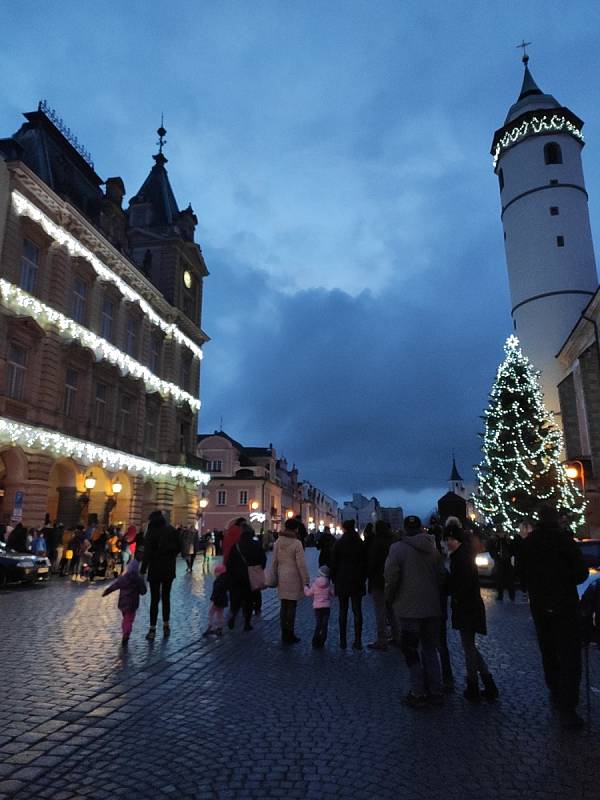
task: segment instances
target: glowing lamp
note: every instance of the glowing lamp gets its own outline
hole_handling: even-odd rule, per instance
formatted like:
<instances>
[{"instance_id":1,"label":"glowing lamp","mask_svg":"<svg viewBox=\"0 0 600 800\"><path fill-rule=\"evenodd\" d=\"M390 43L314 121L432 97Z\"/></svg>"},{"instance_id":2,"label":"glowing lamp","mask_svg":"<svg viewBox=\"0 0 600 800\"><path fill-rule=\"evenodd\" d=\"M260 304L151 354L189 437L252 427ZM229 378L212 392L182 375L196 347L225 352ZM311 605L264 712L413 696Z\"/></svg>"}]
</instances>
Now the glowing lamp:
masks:
<instances>
[{"instance_id":1,"label":"glowing lamp","mask_svg":"<svg viewBox=\"0 0 600 800\"><path fill-rule=\"evenodd\" d=\"M85 488L89 491L93 490L96 484L96 480L93 475L94 474L90 472L85 478L84 483Z\"/></svg>"},{"instance_id":2,"label":"glowing lamp","mask_svg":"<svg viewBox=\"0 0 600 800\"><path fill-rule=\"evenodd\" d=\"M565 472L567 476L571 479L576 479L579 477L579 473L578 468L572 465L567 465L565 468Z\"/></svg>"},{"instance_id":3,"label":"glowing lamp","mask_svg":"<svg viewBox=\"0 0 600 800\"><path fill-rule=\"evenodd\" d=\"M292 511L291 509L287 511L286 514L287 519L291 519L294 515L293 509Z\"/></svg>"},{"instance_id":4,"label":"glowing lamp","mask_svg":"<svg viewBox=\"0 0 600 800\"><path fill-rule=\"evenodd\" d=\"M112 488L113 494L117 495L121 492L123 487L121 482L117 479L115 479L112 484Z\"/></svg>"},{"instance_id":5,"label":"glowing lamp","mask_svg":"<svg viewBox=\"0 0 600 800\"><path fill-rule=\"evenodd\" d=\"M207 498L205 497L204 497L199 501L199 505L202 510L203 510L207 507L209 502Z\"/></svg>"},{"instance_id":6,"label":"glowing lamp","mask_svg":"<svg viewBox=\"0 0 600 800\"><path fill-rule=\"evenodd\" d=\"M255 500L251 502L251 508L253 511L257 511L260 505L258 501Z\"/></svg>"}]
</instances>

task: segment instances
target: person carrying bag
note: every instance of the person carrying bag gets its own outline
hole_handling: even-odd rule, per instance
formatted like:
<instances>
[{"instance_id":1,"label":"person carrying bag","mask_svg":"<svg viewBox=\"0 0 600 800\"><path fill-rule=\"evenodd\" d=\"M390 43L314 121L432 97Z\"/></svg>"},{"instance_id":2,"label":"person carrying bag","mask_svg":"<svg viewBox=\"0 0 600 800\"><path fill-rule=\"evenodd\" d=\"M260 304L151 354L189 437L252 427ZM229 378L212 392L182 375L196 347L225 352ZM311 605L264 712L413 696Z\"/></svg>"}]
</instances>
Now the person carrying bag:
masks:
<instances>
[{"instance_id":1,"label":"person carrying bag","mask_svg":"<svg viewBox=\"0 0 600 800\"><path fill-rule=\"evenodd\" d=\"M253 628L250 623L253 609L257 603L261 589L266 588L264 570L266 563L266 556L261 546L254 538L254 531L249 525L243 524L240 539L230 551L226 563L227 574L229 575L231 604L228 626L231 631L234 627L237 614L242 608L244 617L244 631L249 631Z\"/></svg>"}]
</instances>

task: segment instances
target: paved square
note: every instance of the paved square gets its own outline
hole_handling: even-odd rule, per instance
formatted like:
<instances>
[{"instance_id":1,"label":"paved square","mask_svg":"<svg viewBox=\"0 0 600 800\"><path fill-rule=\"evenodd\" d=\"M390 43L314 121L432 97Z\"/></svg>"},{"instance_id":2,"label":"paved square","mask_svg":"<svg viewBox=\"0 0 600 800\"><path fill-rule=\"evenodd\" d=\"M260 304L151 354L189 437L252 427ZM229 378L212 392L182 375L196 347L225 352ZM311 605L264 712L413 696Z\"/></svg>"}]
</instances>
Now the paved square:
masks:
<instances>
[{"instance_id":1,"label":"paved square","mask_svg":"<svg viewBox=\"0 0 600 800\"><path fill-rule=\"evenodd\" d=\"M149 600L144 596L127 653L120 649L120 622L115 595L102 599L103 584L81 585L57 579L47 586L15 588L0 593L2 701L0 705L0 799L151 798L333 798L425 800L599 800L600 651L591 651L592 729L582 733L562 733L548 704L527 604L495 603L492 592L485 590L490 635L480 642L502 693L499 703L472 707L457 693L441 708L415 712L399 705L408 685L400 652L341 651L337 646L337 608L333 612L327 649L315 652L310 647L313 619L309 600L300 604L297 627L303 643L286 649L279 641L277 596L273 590L265 592L263 614L251 632L227 631L222 640L202 640L212 578L202 576L199 568L189 577L181 561L173 591L172 634L169 640L145 641ZM450 634L454 671L461 684L464 672L457 634ZM374 629L370 600L366 599L365 643ZM308 556L314 574L317 554L309 549Z\"/></svg>"}]
</instances>

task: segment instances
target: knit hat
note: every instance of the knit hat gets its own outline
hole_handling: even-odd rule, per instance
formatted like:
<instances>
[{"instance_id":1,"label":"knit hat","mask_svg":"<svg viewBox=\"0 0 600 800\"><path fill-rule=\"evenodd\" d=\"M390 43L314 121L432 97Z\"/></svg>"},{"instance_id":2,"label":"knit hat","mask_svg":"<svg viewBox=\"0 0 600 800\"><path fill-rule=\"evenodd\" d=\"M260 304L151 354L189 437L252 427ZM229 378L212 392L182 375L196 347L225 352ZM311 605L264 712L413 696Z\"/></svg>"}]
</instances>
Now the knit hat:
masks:
<instances>
[{"instance_id":1,"label":"knit hat","mask_svg":"<svg viewBox=\"0 0 600 800\"><path fill-rule=\"evenodd\" d=\"M224 564L218 564L214 569L214 575L217 576L226 572L226 568Z\"/></svg>"},{"instance_id":2,"label":"knit hat","mask_svg":"<svg viewBox=\"0 0 600 800\"><path fill-rule=\"evenodd\" d=\"M319 569L318 571L320 576L327 578L329 578L330 574L330 570L328 566L326 565L322 565Z\"/></svg>"},{"instance_id":3,"label":"knit hat","mask_svg":"<svg viewBox=\"0 0 600 800\"><path fill-rule=\"evenodd\" d=\"M446 526L445 533L445 537L454 539L460 543L464 542L466 538L465 533L463 529L457 525L453 524Z\"/></svg>"}]
</instances>

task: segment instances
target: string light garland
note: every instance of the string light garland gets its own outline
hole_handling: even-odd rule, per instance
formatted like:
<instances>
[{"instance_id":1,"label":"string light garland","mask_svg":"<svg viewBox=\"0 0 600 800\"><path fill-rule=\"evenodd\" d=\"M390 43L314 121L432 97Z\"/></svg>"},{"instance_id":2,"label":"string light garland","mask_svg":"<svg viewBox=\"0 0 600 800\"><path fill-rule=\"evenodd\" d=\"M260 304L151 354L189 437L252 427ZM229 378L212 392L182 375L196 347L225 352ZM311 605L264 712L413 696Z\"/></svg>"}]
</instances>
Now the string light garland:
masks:
<instances>
[{"instance_id":1,"label":"string light garland","mask_svg":"<svg viewBox=\"0 0 600 800\"><path fill-rule=\"evenodd\" d=\"M130 302L138 304L151 323L161 329L167 337L171 337L194 353L200 359L204 358L201 348L184 334L174 323L168 323L162 319L147 301L118 275L109 268L93 253L83 245L71 234L63 228L55 223L40 209L17 190L13 190L12 195L13 206L17 214L27 216L39 224L47 234L59 244L67 248L71 255L81 257L88 261L95 271L99 279L114 284L125 298Z\"/></svg>"},{"instance_id":2,"label":"string light garland","mask_svg":"<svg viewBox=\"0 0 600 800\"><path fill-rule=\"evenodd\" d=\"M88 442L53 431L0 417L0 443L44 452L58 458L72 458L86 467L98 464L107 470L116 472L123 471L151 479L169 478L190 480L199 485L208 483L210 475L201 471L179 466L157 463L147 459Z\"/></svg>"},{"instance_id":3,"label":"string light garland","mask_svg":"<svg viewBox=\"0 0 600 800\"><path fill-rule=\"evenodd\" d=\"M475 506L488 524L509 532L516 531L520 522L528 518L536 519L536 507L545 501L567 515L571 525L581 527L585 520L585 499L565 473L559 457L563 447L562 433L545 407L538 374L529 360L522 352L517 337L513 335L508 338L505 345L505 359L499 367L494 385L490 394L490 403L484 415L485 423L483 459L478 468L479 486L475 496Z\"/></svg>"},{"instance_id":4,"label":"string light garland","mask_svg":"<svg viewBox=\"0 0 600 800\"><path fill-rule=\"evenodd\" d=\"M519 126L515 126L511 131L507 131L498 141L496 144L493 156L493 167L495 169L502 151L510 148L518 141L524 137L538 134L567 131L569 134L582 141L584 140L581 130L578 128L564 116L553 115L550 119L545 115L541 117L535 116L528 120L524 120Z\"/></svg>"},{"instance_id":5,"label":"string light garland","mask_svg":"<svg viewBox=\"0 0 600 800\"><path fill-rule=\"evenodd\" d=\"M42 328L53 328L66 340L76 339L82 346L90 348L94 353L97 360L105 360L117 367L124 376L128 374L134 378L142 380L149 392L158 392L163 396L171 396L178 403L187 403L194 411L198 411L201 404L200 400L174 384L158 377L146 367L85 327L40 301L10 282L0 278L0 302L7 308L16 313L26 315L36 320Z\"/></svg>"}]
</instances>

